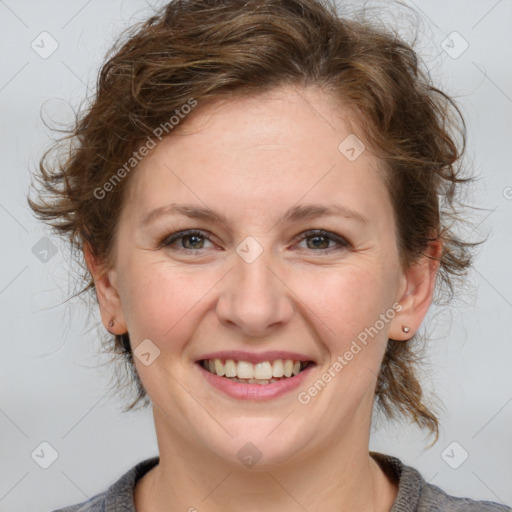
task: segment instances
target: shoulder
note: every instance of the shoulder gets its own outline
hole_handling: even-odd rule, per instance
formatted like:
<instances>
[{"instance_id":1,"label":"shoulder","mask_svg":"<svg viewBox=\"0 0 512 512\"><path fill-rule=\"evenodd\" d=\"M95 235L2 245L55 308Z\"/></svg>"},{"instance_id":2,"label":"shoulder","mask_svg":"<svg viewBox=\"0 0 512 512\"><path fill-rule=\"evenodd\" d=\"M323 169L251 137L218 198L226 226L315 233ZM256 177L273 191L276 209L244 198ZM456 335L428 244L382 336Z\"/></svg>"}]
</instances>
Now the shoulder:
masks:
<instances>
[{"instance_id":1,"label":"shoulder","mask_svg":"<svg viewBox=\"0 0 512 512\"><path fill-rule=\"evenodd\" d=\"M105 503L106 499L107 491L105 491L83 502L62 508L52 511L53 512L105 512Z\"/></svg>"},{"instance_id":2,"label":"shoulder","mask_svg":"<svg viewBox=\"0 0 512 512\"><path fill-rule=\"evenodd\" d=\"M142 476L159 463L159 457L157 456L141 461L127 471L105 491L95 495L85 501L52 511L53 512L135 512L133 497L133 493L136 483Z\"/></svg>"},{"instance_id":3,"label":"shoulder","mask_svg":"<svg viewBox=\"0 0 512 512\"><path fill-rule=\"evenodd\" d=\"M403 464L401 460L392 456L376 452L370 452L372 457L390 477L398 483L398 493L392 508L390 512L512 512L512 507L490 501L479 501L464 497L458 497L450 495L437 486L427 483L420 473L415 468Z\"/></svg>"},{"instance_id":4,"label":"shoulder","mask_svg":"<svg viewBox=\"0 0 512 512\"><path fill-rule=\"evenodd\" d=\"M512 512L512 508L505 505L490 501L479 501L468 498L449 495L438 487L431 484L426 483L423 489L420 502L422 508L418 508L418 511L432 512L436 511L457 512Z\"/></svg>"}]
</instances>

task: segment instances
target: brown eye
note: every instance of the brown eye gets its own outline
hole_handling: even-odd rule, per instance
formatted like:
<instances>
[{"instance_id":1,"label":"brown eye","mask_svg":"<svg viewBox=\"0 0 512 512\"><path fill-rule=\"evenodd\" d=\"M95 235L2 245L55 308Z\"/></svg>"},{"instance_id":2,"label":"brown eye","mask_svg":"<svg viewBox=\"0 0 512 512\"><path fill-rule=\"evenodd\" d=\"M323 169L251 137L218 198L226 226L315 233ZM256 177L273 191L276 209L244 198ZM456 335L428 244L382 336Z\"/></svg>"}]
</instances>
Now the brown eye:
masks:
<instances>
[{"instance_id":1,"label":"brown eye","mask_svg":"<svg viewBox=\"0 0 512 512\"><path fill-rule=\"evenodd\" d=\"M316 235L312 237L308 237L312 244L313 245L309 248L322 249L328 249L329 244L330 240L328 237L321 235Z\"/></svg>"},{"instance_id":2,"label":"brown eye","mask_svg":"<svg viewBox=\"0 0 512 512\"><path fill-rule=\"evenodd\" d=\"M202 244L200 243L202 238L202 236L197 234L190 234L182 237L181 238L184 242L184 247L187 248L191 248L200 249L204 243L204 239ZM187 242L186 244L187 239L189 241L189 245L191 245L191 247L187 247ZM198 243L199 240L199 245Z\"/></svg>"},{"instance_id":3,"label":"brown eye","mask_svg":"<svg viewBox=\"0 0 512 512\"><path fill-rule=\"evenodd\" d=\"M301 240L306 240L307 248L317 252L329 252L332 250L336 250L340 248L347 248L351 246L344 238L338 235L321 230L311 230L304 233ZM328 247L331 242L334 242L334 246Z\"/></svg>"},{"instance_id":4,"label":"brown eye","mask_svg":"<svg viewBox=\"0 0 512 512\"><path fill-rule=\"evenodd\" d=\"M201 231L180 231L168 236L160 243L160 247L169 247L179 251L184 250L198 250L203 249L205 240L211 241L208 235ZM181 243L175 243L181 240Z\"/></svg>"}]
</instances>

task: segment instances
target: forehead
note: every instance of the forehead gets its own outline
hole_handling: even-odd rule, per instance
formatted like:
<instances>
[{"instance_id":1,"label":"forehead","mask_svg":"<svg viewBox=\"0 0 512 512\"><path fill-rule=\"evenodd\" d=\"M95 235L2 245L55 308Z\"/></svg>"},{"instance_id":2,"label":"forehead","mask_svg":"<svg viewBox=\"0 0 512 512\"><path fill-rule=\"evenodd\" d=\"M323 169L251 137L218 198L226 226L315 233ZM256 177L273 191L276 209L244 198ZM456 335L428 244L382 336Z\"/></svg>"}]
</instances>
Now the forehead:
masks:
<instances>
[{"instance_id":1,"label":"forehead","mask_svg":"<svg viewBox=\"0 0 512 512\"><path fill-rule=\"evenodd\" d=\"M367 212L374 211L377 221L391 208L378 161L354 134L349 111L320 89L283 88L256 96L216 101L198 105L171 136L165 137L139 165L131 179L128 204L140 214L152 208L180 200L206 205L216 209L261 213L278 212L299 202L336 202L350 208Z\"/></svg>"}]
</instances>

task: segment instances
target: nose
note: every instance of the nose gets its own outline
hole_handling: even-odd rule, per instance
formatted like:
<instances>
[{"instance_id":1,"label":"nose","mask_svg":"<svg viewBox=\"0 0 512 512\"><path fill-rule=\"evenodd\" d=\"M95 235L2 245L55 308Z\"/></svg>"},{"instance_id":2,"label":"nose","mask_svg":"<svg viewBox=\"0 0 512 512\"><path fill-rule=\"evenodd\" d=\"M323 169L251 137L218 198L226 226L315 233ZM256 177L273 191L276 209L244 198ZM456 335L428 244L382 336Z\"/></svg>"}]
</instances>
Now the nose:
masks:
<instances>
[{"instance_id":1,"label":"nose","mask_svg":"<svg viewBox=\"0 0 512 512\"><path fill-rule=\"evenodd\" d=\"M294 312L293 301L293 294L278 264L272 260L270 249L265 249L254 261L246 260L237 253L233 255L234 267L222 281L222 288L218 299L216 311L222 325L239 330L241 334L250 337L264 337L269 335L274 331L288 324Z\"/></svg>"}]
</instances>

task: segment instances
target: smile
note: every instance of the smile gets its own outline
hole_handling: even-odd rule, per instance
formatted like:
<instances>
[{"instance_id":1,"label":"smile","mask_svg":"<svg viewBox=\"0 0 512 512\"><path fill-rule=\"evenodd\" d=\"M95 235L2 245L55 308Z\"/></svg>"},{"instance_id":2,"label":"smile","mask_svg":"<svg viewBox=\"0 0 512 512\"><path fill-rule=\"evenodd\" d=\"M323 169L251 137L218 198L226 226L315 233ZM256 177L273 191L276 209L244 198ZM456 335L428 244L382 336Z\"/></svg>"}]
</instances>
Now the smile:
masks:
<instances>
[{"instance_id":1,"label":"smile","mask_svg":"<svg viewBox=\"0 0 512 512\"><path fill-rule=\"evenodd\" d=\"M285 358L279 359L278 353L264 361L263 354L253 355L254 363L241 358L245 355L240 354L240 359L231 358L215 357L213 355L197 360L195 366L210 389L216 390L226 396L239 400L260 402L285 397L299 388L305 386L305 381L317 365L314 361L298 360L299 354L293 359ZM248 359L252 356L245 354Z\"/></svg>"},{"instance_id":2,"label":"smile","mask_svg":"<svg viewBox=\"0 0 512 512\"><path fill-rule=\"evenodd\" d=\"M312 362L306 361L295 361L291 359L277 359L273 361L262 361L254 364L250 362L242 360L237 361L232 359L205 359L200 362L201 366L211 373L220 377L224 377L232 381L241 383L265 385L296 376L308 366Z\"/></svg>"}]
</instances>

